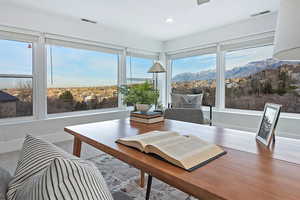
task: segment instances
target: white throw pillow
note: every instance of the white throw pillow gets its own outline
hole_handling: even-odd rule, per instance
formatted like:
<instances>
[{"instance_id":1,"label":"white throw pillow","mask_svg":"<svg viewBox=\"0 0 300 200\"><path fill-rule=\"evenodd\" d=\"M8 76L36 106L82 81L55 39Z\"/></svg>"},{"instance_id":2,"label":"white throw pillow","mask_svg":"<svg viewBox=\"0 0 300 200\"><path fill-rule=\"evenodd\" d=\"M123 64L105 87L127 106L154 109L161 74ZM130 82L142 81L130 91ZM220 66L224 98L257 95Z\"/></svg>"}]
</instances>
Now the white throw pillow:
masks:
<instances>
[{"instance_id":1,"label":"white throw pillow","mask_svg":"<svg viewBox=\"0 0 300 200\"><path fill-rule=\"evenodd\" d=\"M175 94L173 93L171 94L172 108L198 108L200 109L202 105L203 94Z\"/></svg>"},{"instance_id":2,"label":"white throw pillow","mask_svg":"<svg viewBox=\"0 0 300 200\"><path fill-rule=\"evenodd\" d=\"M66 158L75 160L80 158L78 158L60 149L54 145L41 139L39 139L29 135L27 135L24 141L23 146L19 160L17 164L16 170L14 176L9 184L7 195L7 200L15 200L16 190L23 185L28 179L37 174L49 166L52 161L56 158Z\"/></svg>"},{"instance_id":3,"label":"white throw pillow","mask_svg":"<svg viewBox=\"0 0 300 200\"><path fill-rule=\"evenodd\" d=\"M47 168L43 172L36 175L27 180L27 182L17 189L16 194L16 200L89 200L113 200L111 193L109 191L104 179L96 167L91 163L87 161L79 160L72 160L61 158L55 158Z\"/></svg>"}]
</instances>

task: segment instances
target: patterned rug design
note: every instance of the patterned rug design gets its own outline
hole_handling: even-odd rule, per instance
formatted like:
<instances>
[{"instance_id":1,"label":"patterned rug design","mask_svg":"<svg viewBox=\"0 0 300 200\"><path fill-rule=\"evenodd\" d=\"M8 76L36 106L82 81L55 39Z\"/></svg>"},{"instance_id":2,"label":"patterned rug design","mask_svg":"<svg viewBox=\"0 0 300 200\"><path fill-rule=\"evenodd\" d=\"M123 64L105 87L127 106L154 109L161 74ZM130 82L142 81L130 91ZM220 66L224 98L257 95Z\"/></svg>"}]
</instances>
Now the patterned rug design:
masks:
<instances>
[{"instance_id":1,"label":"patterned rug design","mask_svg":"<svg viewBox=\"0 0 300 200\"><path fill-rule=\"evenodd\" d=\"M145 196L146 188L141 188L137 185L137 181L139 177L139 171L136 169L110 156L106 154L100 154L102 155L87 159L95 164L99 170L103 175L111 191L117 193L122 193L129 197L133 200L144 200ZM190 197L186 194L170 186L154 178L152 185L151 195L150 199L153 200L196 200L194 197Z\"/></svg>"}]
</instances>

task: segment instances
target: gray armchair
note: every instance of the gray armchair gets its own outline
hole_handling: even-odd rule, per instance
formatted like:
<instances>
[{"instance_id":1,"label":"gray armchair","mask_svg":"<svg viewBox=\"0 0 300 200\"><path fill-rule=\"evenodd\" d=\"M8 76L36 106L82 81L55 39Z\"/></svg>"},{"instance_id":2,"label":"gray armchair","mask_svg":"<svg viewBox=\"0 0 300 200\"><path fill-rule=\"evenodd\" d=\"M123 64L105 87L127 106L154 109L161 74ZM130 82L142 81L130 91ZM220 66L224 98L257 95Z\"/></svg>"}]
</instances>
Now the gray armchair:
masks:
<instances>
[{"instance_id":1,"label":"gray armchair","mask_svg":"<svg viewBox=\"0 0 300 200\"><path fill-rule=\"evenodd\" d=\"M170 119L200 124L204 124L208 122L204 118L204 117L202 109L202 102L203 94L196 95L192 95L174 94L175 93L171 94L172 103L168 104L168 108L166 109L164 114L166 119ZM210 108L209 125L212 126L212 106L208 105Z\"/></svg>"},{"instance_id":2,"label":"gray armchair","mask_svg":"<svg viewBox=\"0 0 300 200\"><path fill-rule=\"evenodd\" d=\"M166 119L170 119L182 121L187 122L195 123L200 124L204 124L204 119L202 109L181 108L168 108L167 110L166 108L164 115Z\"/></svg>"}]
</instances>

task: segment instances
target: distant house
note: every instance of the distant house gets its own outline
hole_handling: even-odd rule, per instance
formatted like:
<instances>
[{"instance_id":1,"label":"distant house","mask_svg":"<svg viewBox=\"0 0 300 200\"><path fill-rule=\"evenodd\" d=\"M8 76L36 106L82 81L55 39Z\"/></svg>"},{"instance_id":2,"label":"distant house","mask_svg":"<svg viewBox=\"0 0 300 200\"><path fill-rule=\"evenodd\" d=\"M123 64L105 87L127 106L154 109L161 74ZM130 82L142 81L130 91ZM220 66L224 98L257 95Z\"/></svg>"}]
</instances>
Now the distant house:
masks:
<instances>
[{"instance_id":1,"label":"distant house","mask_svg":"<svg viewBox=\"0 0 300 200\"><path fill-rule=\"evenodd\" d=\"M7 93L2 91L0 91L0 118L8 117L12 117L16 116L17 112L16 113L17 101L19 100L18 98Z\"/></svg>"}]
</instances>

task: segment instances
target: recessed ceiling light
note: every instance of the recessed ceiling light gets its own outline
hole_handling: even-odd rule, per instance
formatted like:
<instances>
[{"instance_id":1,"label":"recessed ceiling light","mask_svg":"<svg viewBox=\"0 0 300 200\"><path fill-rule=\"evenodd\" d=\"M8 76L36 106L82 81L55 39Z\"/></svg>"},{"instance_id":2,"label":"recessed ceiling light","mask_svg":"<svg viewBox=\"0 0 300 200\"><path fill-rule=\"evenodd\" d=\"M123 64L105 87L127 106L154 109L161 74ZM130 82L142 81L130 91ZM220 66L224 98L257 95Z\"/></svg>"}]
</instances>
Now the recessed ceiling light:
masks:
<instances>
[{"instance_id":1,"label":"recessed ceiling light","mask_svg":"<svg viewBox=\"0 0 300 200\"><path fill-rule=\"evenodd\" d=\"M168 17L165 21L166 23L171 24L175 21L174 20L172 17Z\"/></svg>"}]
</instances>

